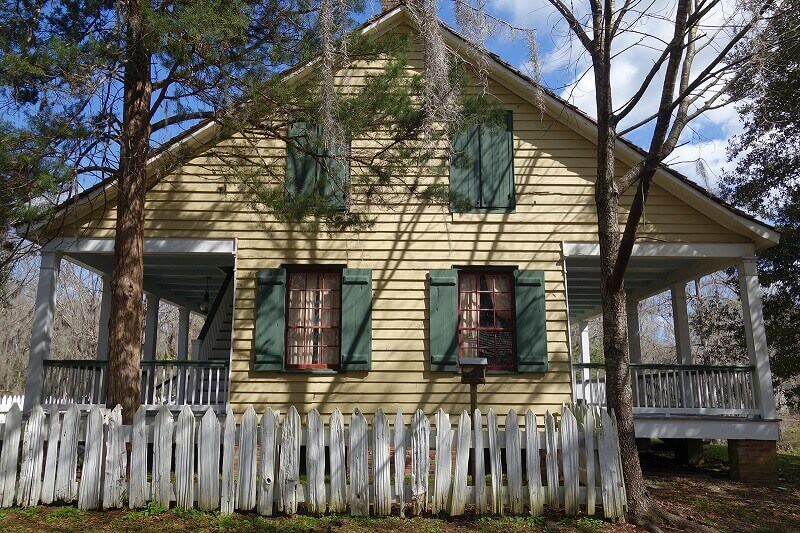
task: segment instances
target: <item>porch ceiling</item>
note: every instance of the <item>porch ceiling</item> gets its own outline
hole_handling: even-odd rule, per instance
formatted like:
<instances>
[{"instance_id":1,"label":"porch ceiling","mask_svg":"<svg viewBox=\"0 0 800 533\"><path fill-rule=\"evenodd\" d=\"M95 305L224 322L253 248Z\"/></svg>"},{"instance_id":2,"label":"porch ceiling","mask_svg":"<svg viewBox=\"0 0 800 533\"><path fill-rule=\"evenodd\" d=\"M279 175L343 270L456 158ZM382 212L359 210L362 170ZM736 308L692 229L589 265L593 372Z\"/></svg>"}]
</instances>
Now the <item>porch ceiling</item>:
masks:
<instances>
[{"instance_id":1,"label":"porch ceiling","mask_svg":"<svg viewBox=\"0 0 800 533\"><path fill-rule=\"evenodd\" d=\"M667 290L675 284L692 280L735 264L736 258L681 257L677 256L666 257L632 256L625 277L625 286L630 298L640 300ZM599 256L575 256L566 258L567 294L570 317L579 320L588 319L601 313L600 281L601 277Z\"/></svg>"},{"instance_id":2,"label":"porch ceiling","mask_svg":"<svg viewBox=\"0 0 800 533\"><path fill-rule=\"evenodd\" d=\"M223 283L228 271L234 267L234 257L230 255L196 253L154 254L144 254L144 290L159 297L164 300L195 312L200 312L199 305L203 298L208 279L209 300L213 303ZM109 253L68 252L63 256L66 260L76 263L98 273L110 275L114 258Z\"/></svg>"}]
</instances>

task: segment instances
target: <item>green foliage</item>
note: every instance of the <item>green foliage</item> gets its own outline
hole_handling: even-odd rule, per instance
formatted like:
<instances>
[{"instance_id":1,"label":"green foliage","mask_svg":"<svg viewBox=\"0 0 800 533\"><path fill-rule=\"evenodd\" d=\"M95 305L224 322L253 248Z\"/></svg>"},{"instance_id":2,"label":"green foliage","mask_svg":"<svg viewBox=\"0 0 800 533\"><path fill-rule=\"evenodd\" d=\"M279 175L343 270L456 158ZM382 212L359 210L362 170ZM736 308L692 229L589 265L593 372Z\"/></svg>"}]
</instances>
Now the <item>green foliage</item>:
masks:
<instances>
[{"instance_id":1,"label":"green foliage","mask_svg":"<svg viewBox=\"0 0 800 533\"><path fill-rule=\"evenodd\" d=\"M783 235L779 245L759 253L760 280L764 289L764 308L773 375L777 384L781 385L791 403L800 404L800 330L797 326L800 315L800 179L800 138L797 134L800 123L800 31L796 22L800 16L800 1L790 0L776 5L769 14L764 38L773 44L769 52L746 73L733 91L733 96L748 98L739 108L745 127L745 132L733 140L729 149L729 157L737 162L735 171L725 176L722 186L724 195L732 202L774 223ZM739 53L746 55L752 48L743 48Z\"/></svg>"}]
</instances>

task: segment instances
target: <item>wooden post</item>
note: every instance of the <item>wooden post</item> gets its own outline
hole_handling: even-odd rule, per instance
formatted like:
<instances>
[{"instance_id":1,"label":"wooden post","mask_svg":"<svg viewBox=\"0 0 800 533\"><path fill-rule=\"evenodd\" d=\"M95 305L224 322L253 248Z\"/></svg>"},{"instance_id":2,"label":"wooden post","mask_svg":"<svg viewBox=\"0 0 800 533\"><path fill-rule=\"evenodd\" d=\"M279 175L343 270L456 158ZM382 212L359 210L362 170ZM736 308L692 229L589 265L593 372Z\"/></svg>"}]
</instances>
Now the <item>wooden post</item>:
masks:
<instances>
[{"instance_id":1,"label":"wooden post","mask_svg":"<svg viewBox=\"0 0 800 533\"><path fill-rule=\"evenodd\" d=\"M148 293L146 296L146 311L145 338L143 354L143 360L147 360L151 361L155 359L155 355L157 339L158 325L158 315L160 300L158 296Z\"/></svg>"},{"instance_id":2,"label":"wooden post","mask_svg":"<svg viewBox=\"0 0 800 533\"><path fill-rule=\"evenodd\" d=\"M671 287L670 291L672 303L674 329L677 357L677 361L679 365L691 365L693 361L692 358L690 332L688 317L686 283L680 283ZM693 407L695 404L691 391L691 387L685 372L680 371L679 376L682 398L683 400L682 405L676 405L673 407Z\"/></svg>"},{"instance_id":3,"label":"wooden post","mask_svg":"<svg viewBox=\"0 0 800 533\"><path fill-rule=\"evenodd\" d=\"M105 274L101 276L101 301L99 321L98 338L96 357L100 361L108 358L108 341L112 291L110 285L110 277Z\"/></svg>"},{"instance_id":4,"label":"wooden post","mask_svg":"<svg viewBox=\"0 0 800 533\"><path fill-rule=\"evenodd\" d=\"M33 407L41 402L42 389L44 382L44 360L49 358L52 337L56 299L56 292L60 270L61 254L54 252L42 252L41 257L39 277L30 348L23 410L28 413Z\"/></svg>"},{"instance_id":5,"label":"wooden post","mask_svg":"<svg viewBox=\"0 0 800 533\"><path fill-rule=\"evenodd\" d=\"M627 327L629 344L630 364L641 364L641 348L640 327L638 306L639 301L629 296L627 300ZM631 372L632 389L634 401L634 407L640 406L638 384L638 373L634 371Z\"/></svg>"},{"instance_id":6,"label":"wooden post","mask_svg":"<svg viewBox=\"0 0 800 533\"><path fill-rule=\"evenodd\" d=\"M590 327L588 321L581 321L579 327L581 338L581 362L584 364L591 364L590 343ZM594 399L593 397L591 383L591 369L587 368L584 368L582 374L582 382L581 386L583 395L583 400L588 403L592 403Z\"/></svg>"},{"instance_id":7,"label":"wooden post","mask_svg":"<svg viewBox=\"0 0 800 533\"><path fill-rule=\"evenodd\" d=\"M756 258L743 258L737 266L747 346L750 364L755 366L754 394L763 419L775 419L777 415L776 411L771 372L768 356L768 350L758 278Z\"/></svg>"},{"instance_id":8,"label":"wooden post","mask_svg":"<svg viewBox=\"0 0 800 533\"><path fill-rule=\"evenodd\" d=\"M177 344L177 360L182 361L186 361L188 357L189 347L189 333L190 313L188 308L179 307L179 324ZM183 366L177 366L178 379L177 400L178 405L183 405L186 399L187 385L187 367Z\"/></svg>"},{"instance_id":9,"label":"wooden post","mask_svg":"<svg viewBox=\"0 0 800 533\"><path fill-rule=\"evenodd\" d=\"M477 393L478 383L470 383L470 412L474 413L477 408Z\"/></svg>"},{"instance_id":10,"label":"wooden post","mask_svg":"<svg viewBox=\"0 0 800 533\"><path fill-rule=\"evenodd\" d=\"M158 317L160 298L152 294L148 293L146 299L145 337L142 355L143 361L154 361L157 343L158 321ZM143 404L156 404L155 381L156 368L153 366L143 366L144 372L144 382L142 385L144 389Z\"/></svg>"}]
</instances>

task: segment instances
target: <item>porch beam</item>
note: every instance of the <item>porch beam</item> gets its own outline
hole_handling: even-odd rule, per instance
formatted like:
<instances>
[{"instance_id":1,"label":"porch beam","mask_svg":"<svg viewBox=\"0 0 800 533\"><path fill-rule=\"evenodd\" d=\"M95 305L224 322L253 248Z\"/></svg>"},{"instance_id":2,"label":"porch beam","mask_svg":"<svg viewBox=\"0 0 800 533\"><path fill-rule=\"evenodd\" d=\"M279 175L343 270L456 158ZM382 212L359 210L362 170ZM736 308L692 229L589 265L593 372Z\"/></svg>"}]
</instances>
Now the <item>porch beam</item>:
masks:
<instances>
[{"instance_id":1,"label":"porch beam","mask_svg":"<svg viewBox=\"0 0 800 533\"><path fill-rule=\"evenodd\" d=\"M687 295L685 283L678 283L670 288L673 316L674 331L677 357L678 364L692 364L691 342L688 315Z\"/></svg>"},{"instance_id":2,"label":"porch beam","mask_svg":"<svg viewBox=\"0 0 800 533\"><path fill-rule=\"evenodd\" d=\"M632 257L658 257L673 258L677 257L692 258L736 258L754 254L754 245L747 243L638 243L633 246ZM562 246L564 256L573 257L591 257L600 255L600 248L598 243L571 243L565 242Z\"/></svg>"},{"instance_id":3,"label":"porch beam","mask_svg":"<svg viewBox=\"0 0 800 533\"><path fill-rule=\"evenodd\" d=\"M111 308L112 291L110 285L110 276L104 274L100 276L101 278L101 302L98 329L98 340L96 354L96 358L99 360L107 359L108 354L109 338L109 324Z\"/></svg>"},{"instance_id":4,"label":"porch beam","mask_svg":"<svg viewBox=\"0 0 800 533\"><path fill-rule=\"evenodd\" d=\"M767 420L771 420L777 417L771 371L768 356L768 350L758 277L756 261L755 257L745 257L739 263L737 267L748 354L751 365L755 366L755 377L754 390L763 418Z\"/></svg>"},{"instance_id":5,"label":"porch beam","mask_svg":"<svg viewBox=\"0 0 800 533\"><path fill-rule=\"evenodd\" d=\"M163 253L167 254L186 253L221 254L233 255L236 251L236 241L232 239L197 239L185 238L157 239L145 238L144 243L144 254L156 254ZM70 237L54 239L43 246L43 252L59 251L63 253L114 253L114 238L71 238Z\"/></svg>"},{"instance_id":6,"label":"porch beam","mask_svg":"<svg viewBox=\"0 0 800 533\"><path fill-rule=\"evenodd\" d=\"M151 361L155 359L156 346L157 342L158 322L158 318L160 299L158 296L151 293L146 294L146 309L145 332L145 337L143 353L143 360L147 360Z\"/></svg>"},{"instance_id":7,"label":"porch beam","mask_svg":"<svg viewBox=\"0 0 800 533\"><path fill-rule=\"evenodd\" d=\"M42 251L40 259L40 266L35 309L34 313L25 391L23 410L27 412L40 403L44 378L44 360L49 359L50 353L55 313L57 288L60 271L61 254L56 252L46 252Z\"/></svg>"}]
</instances>

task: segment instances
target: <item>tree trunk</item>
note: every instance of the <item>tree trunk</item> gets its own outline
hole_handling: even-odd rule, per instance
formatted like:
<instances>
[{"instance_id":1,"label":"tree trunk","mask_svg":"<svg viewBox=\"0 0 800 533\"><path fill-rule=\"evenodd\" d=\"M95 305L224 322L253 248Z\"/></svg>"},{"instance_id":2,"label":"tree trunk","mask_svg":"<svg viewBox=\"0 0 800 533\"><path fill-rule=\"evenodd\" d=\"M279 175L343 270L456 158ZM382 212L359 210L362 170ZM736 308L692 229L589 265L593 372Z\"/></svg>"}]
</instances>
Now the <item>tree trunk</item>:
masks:
<instances>
[{"instance_id":1,"label":"tree trunk","mask_svg":"<svg viewBox=\"0 0 800 533\"><path fill-rule=\"evenodd\" d=\"M619 211L620 192L615 179L615 146L616 140L615 121L612 117L612 104L609 84L604 81L610 71L610 57L603 61L595 61L598 116L597 179L595 189L595 199L598 221L598 234L600 249L601 291L603 324L603 345L605 362L607 403L614 411L617 418L623 470L627 493L628 517L633 522L641 522L650 511L650 501L646 492L635 437L631 380L629 364L630 358L627 330L626 298L624 282L624 272L618 268L621 236L620 232Z\"/></svg>"},{"instance_id":2,"label":"tree trunk","mask_svg":"<svg viewBox=\"0 0 800 533\"><path fill-rule=\"evenodd\" d=\"M150 129L149 113L152 88L150 68L151 57L146 44L146 24L141 2L131 0L122 4L126 27L123 120L121 139L114 263L111 279L112 299L109 326L109 366L107 404L111 407L120 403L123 409L123 424L130 424L141 402L141 390L140 373L142 353L143 242L146 181L146 167L149 149Z\"/></svg>"}]
</instances>

